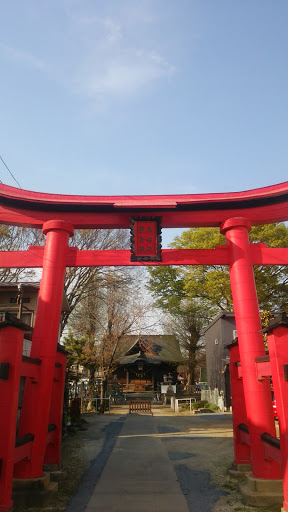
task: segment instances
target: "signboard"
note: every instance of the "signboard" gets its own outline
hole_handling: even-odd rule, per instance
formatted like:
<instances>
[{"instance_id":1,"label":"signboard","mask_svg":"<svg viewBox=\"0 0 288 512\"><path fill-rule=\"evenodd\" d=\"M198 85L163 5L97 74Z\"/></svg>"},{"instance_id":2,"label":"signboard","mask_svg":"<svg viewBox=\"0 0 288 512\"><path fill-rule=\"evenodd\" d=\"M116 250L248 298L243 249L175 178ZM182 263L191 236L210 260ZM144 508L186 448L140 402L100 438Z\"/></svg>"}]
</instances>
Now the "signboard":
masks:
<instances>
[{"instance_id":1,"label":"signboard","mask_svg":"<svg viewBox=\"0 0 288 512\"><path fill-rule=\"evenodd\" d=\"M169 384L162 384L161 382L161 394L167 394L167 389L168 391ZM171 385L173 390L174 394L176 394L176 385Z\"/></svg>"},{"instance_id":2,"label":"signboard","mask_svg":"<svg viewBox=\"0 0 288 512\"><path fill-rule=\"evenodd\" d=\"M136 218L130 218L131 240L131 261L161 261L161 217L140 217Z\"/></svg>"}]
</instances>

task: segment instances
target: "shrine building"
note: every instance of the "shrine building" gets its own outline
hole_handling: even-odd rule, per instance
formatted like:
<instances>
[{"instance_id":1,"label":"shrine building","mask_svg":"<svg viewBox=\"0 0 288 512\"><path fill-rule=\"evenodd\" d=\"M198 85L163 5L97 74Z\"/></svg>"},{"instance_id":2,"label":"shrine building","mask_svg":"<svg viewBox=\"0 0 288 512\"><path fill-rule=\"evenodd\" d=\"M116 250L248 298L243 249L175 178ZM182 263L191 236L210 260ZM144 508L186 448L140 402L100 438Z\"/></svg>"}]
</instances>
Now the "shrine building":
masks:
<instances>
[{"instance_id":1,"label":"shrine building","mask_svg":"<svg viewBox=\"0 0 288 512\"><path fill-rule=\"evenodd\" d=\"M179 343L174 335L127 335L124 339L118 354L116 354L116 358L118 365L114 373L117 375L117 382L123 385L123 391L130 392L158 391L165 375L172 374L174 384L177 378L177 368L179 364L183 364L183 357L180 350Z\"/></svg>"}]
</instances>

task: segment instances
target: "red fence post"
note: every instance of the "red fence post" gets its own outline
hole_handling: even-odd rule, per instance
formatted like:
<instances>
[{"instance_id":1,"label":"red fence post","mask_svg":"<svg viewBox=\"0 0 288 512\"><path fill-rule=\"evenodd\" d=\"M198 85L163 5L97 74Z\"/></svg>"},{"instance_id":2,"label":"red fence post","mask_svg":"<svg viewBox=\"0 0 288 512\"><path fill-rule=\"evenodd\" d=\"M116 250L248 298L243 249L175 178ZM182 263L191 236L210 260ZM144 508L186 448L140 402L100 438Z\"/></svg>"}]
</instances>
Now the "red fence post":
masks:
<instances>
[{"instance_id":1,"label":"red fence post","mask_svg":"<svg viewBox=\"0 0 288 512\"><path fill-rule=\"evenodd\" d=\"M23 331L19 328L13 326L13 319L11 322L7 321L0 323L0 419L0 453L1 465L0 488L0 512L8 512L14 503L11 498L12 494L12 487L15 447L16 430L18 406L19 393L23 343Z\"/></svg>"},{"instance_id":2,"label":"red fence post","mask_svg":"<svg viewBox=\"0 0 288 512\"><path fill-rule=\"evenodd\" d=\"M276 402L277 412L277 416L279 421L280 439L280 445L281 459L283 478L283 487L284 499L283 506L284 510L288 510L288 317L285 312L270 323L269 327L264 331L268 333L268 344L274 393Z\"/></svg>"},{"instance_id":3,"label":"red fence post","mask_svg":"<svg viewBox=\"0 0 288 512\"><path fill-rule=\"evenodd\" d=\"M50 409L53 379L62 305L66 264L66 255L69 237L73 235L73 226L63 221L47 221L43 226L43 232L47 235L44 254L42 276L39 293L36 318L32 341L31 357L40 358L42 362L39 383L35 386L29 382L26 384L19 430L20 436L30 432L34 434L33 452L31 461L21 461L15 467L15 476L19 478L33 478L42 476L43 472L44 455L46 451L47 432Z\"/></svg>"},{"instance_id":4,"label":"red fence post","mask_svg":"<svg viewBox=\"0 0 288 512\"><path fill-rule=\"evenodd\" d=\"M239 217L226 220L221 226L221 232L225 233L229 248L230 270L230 276L241 364L248 426L251 444L251 454L252 476L256 478L277 479L281 478L280 466L276 461L265 461L261 439L261 434L267 432L275 437L276 435L272 406L270 387L268 376L260 381L256 378L255 358L266 355L261 331L261 326L256 289L255 285L253 267L251 263L250 248L248 232L251 228L251 224L247 219Z\"/></svg>"},{"instance_id":5,"label":"red fence post","mask_svg":"<svg viewBox=\"0 0 288 512\"><path fill-rule=\"evenodd\" d=\"M247 419L244 395L243 384L241 372L241 366L237 366L237 364L240 360L238 342L234 342L229 346L230 366L231 387L232 401L233 438L234 442L234 462L236 465L251 464L250 446L242 443L240 437L239 424L247 424Z\"/></svg>"}]
</instances>

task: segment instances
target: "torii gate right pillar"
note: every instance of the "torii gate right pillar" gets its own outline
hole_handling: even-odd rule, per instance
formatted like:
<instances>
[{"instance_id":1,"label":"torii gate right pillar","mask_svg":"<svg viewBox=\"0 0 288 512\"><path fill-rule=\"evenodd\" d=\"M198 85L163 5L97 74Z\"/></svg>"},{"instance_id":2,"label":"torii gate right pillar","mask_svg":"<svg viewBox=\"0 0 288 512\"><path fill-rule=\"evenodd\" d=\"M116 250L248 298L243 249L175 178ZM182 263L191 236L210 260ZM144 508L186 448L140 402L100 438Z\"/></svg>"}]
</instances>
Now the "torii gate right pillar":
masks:
<instances>
[{"instance_id":1,"label":"torii gate right pillar","mask_svg":"<svg viewBox=\"0 0 288 512\"><path fill-rule=\"evenodd\" d=\"M265 351L261 328L258 304L253 268L250 257L250 247L248 233L252 227L248 219L239 217L226 220L221 226L221 232L225 234L229 248L230 260L230 277L236 324L241 365L246 408L251 447L251 458L252 474L253 478L276 479L281 478L280 467L277 462L264 459L264 452L261 441L261 434L267 432L276 438L275 425L272 408L271 391L268 376L261 381L257 380L255 362L255 357L265 356Z\"/></svg>"}]
</instances>

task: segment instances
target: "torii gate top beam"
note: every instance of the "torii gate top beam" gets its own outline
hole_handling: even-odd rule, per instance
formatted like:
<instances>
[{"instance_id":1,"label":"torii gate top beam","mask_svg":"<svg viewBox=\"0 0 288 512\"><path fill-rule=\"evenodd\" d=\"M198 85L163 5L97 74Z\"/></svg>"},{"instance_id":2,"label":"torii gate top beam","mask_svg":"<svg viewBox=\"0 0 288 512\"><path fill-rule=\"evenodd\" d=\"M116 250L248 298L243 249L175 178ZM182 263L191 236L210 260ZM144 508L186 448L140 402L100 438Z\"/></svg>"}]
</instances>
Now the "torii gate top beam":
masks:
<instances>
[{"instance_id":1,"label":"torii gate top beam","mask_svg":"<svg viewBox=\"0 0 288 512\"><path fill-rule=\"evenodd\" d=\"M40 228L47 220L56 219L72 223L75 228L129 228L129 218L134 215L153 216L162 216L162 228L213 226L218 226L227 219L231 217L247 217L253 225L266 224L288 220L288 182L242 192L185 195L125 196L86 196L51 194L28 191L0 184L0 223Z\"/></svg>"}]
</instances>

